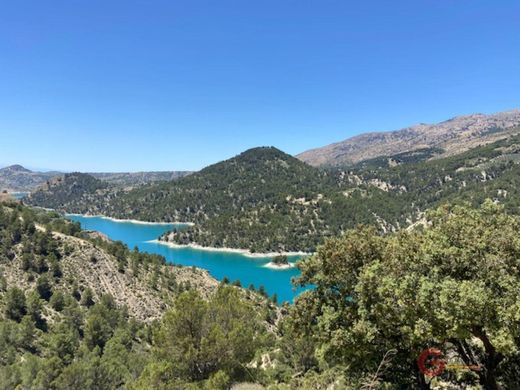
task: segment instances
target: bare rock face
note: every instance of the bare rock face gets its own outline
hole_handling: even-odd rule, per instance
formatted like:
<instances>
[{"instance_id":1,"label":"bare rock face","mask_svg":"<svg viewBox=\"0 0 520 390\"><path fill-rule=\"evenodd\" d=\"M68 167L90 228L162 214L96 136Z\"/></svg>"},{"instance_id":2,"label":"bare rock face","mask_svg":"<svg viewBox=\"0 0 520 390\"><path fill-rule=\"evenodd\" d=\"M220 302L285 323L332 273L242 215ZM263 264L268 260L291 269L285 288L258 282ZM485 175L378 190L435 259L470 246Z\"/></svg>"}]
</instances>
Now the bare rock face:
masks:
<instances>
[{"instance_id":1,"label":"bare rock face","mask_svg":"<svg viewBox=\"0 0 520 390\"><path fill-rule=\"evenodd\" d=\"M431 125L421 124L395 131L387 132L377 132L362 134L337 143L303 152L296 157L312 166L333 166L350 165L365 160L383 156L389 156L401 153L427 148L439 148L444 151L438 156L447 156L463 152L479 145L490 143L508 137L511 133L520 132L520 110L512 110L491 115L477 114L456 117L440 123Z\"/></svg>"}]
</instances>

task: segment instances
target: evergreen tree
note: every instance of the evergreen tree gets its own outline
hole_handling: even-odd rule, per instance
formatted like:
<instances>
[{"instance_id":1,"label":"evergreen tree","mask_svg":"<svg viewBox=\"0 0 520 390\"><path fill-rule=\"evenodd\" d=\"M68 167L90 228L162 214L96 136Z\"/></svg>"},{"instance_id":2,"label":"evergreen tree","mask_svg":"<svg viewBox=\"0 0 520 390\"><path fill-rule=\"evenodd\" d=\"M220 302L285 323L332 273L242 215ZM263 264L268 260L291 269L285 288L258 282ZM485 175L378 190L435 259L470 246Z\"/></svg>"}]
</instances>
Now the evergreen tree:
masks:
<instances>
[{"instance_id":1,"label":"evergreen tree","mask_svg":"<svg viewBox=\"0 0 520 390\"><path fill-rule=\"evenodd\" d=\"M10 319L15 321L20 322L23 317L26 313L26 300L23 291L15 287L8 289L5 296L6 300L5 307L5 313L6 317Z\"/></svg>"}]
</instances>

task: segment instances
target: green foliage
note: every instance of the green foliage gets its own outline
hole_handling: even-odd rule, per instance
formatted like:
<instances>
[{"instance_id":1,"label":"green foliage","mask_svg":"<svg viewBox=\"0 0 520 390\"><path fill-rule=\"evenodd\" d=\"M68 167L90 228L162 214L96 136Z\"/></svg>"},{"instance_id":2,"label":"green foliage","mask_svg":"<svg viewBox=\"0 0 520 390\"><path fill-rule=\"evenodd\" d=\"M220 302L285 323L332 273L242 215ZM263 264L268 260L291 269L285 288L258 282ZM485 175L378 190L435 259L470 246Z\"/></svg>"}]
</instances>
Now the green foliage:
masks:
<instances>
[{"instance_id":1,"label":"green foliage","mask_svg":"<svg viewBox=\"0 0 520 390\"><path fill-rule=\"evenodd\" d=\"M277 255L279 256L275 256L272 260L272 263L278 265L285 265L289 264L288 259L288 257L284 255Z\"/></svg>"},{"instance_id":2,"label":"green foliage","mask_svg":"<svg viewBox=\"0 0 520 390\"><path fill-rule=\"evenodd\" d=\"M9 289L5 295L5 307L4 311L7 318L15 321L20 322L23 317L26 313L26 303L25 296L22 290L16 287L14 287Z\"/></svg>"},{"instance_id":3,"label":"green foliage","mask_svg":"<svg viewBox=\"0 0 520 390\"><path fill-rule=\"evenodd\" d=\"M520 274L514 270L520 269L520 242L518 238L520 219L509 216L499 207L488 200L479 211L459 206L441 208L427 215L432 227L380 237L372 227L350 231L342 238L330 240L312 257L299 264L302 273L298 283L315 285L314 289L305 292L297 301L287 326L289 338L301 338L295 345L313 345L317 368L344 365L351 377L362 377L367 370L375 370L384 353L394 348L397 352L384 381L408 387L429 381L416 368L415 361L422 350L434 346L444 348L446 355L470 365L479 364L484 369L465 376L463 381L494 389L501 383L505 387L517 380L510 375L509 366L515 363L520 350L520 320L519 316ZM463 383L446 373L442 378L459 387Z\"/></svg>"},{"instance_id":4,"label":"green foliage","mask_svg":"<svg viewBox=\"0 0 520 390\"><path fill-rule=\"evenodd\" d=\"M63 293L59 291L54 293L53 294L49 302L52 308L57 311L60 312L64 309L65 303L65 297Z\"/></svg>"},{"instance_id":5,"label":"green foliage","mask_svg":"<svg viewBox=\"0 0 520 390\"><path fill-rule=\"evenodd\" d=\"M178 297L172 310L166 313L161 324L154 337L154 356L157 361L145 370L146 381L154 382L161 381L153 371L160 367L162 371L160 378L178 378L188 382L199 382L209 379L210 388L220 388L229 382L229 378L240 379L246 375L245 365L252 359L256 351L263 343L263 329L254 308L240 298L240 293L236 288L222 285L207 303L193 290L183 293Z\"/></svg>"},{"instance_id":6,"label":"green foliage","mask_svg":"<svg viewBox=\"0 0 520 390\"><path fill-rule=\"evenodd\" d=\"M47 275L43 275L38 278L36 286L36 289L38 293L41 298L48 301L50 298L52 294L52 289L49 278Z\"/></svg>"},{"instance_id":7,"label":"green foliage","mask_svg":"<svg viewBox=\"0 0 520 390\"><path fill-rule=\"evenodd\" d=\"M90 306L94 305L93 294L92 290L90 288L86 288L81 295L81 304L87 307L92 307Z\"/></svg>"}]
</instances>

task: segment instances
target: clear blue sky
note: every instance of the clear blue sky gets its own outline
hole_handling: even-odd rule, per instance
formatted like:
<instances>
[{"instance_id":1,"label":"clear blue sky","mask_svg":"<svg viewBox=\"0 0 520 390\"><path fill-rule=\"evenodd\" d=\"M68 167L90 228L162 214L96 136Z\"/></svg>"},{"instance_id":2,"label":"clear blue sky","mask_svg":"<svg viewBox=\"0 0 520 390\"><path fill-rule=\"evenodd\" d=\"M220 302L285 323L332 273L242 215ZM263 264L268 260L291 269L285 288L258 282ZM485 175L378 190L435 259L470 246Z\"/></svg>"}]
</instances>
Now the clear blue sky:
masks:
<instances>
[{"instance_id":1,"label":"clear blue sky","mask_svg":"<svg viewBox=\"0 0 520 390\"><path fill-rule=\"evenodd\" d=\"M520 106L520 2L504 0L329 1L325 0L198 1L22 0L0 2L0 165L16 163L34 167L89 171L120 171L197 169L255 146L273 145L293 154L368 131L395 129L419 122L437 122L456 115L477 112L491 113Z\"/></svg>"}]
</instances>

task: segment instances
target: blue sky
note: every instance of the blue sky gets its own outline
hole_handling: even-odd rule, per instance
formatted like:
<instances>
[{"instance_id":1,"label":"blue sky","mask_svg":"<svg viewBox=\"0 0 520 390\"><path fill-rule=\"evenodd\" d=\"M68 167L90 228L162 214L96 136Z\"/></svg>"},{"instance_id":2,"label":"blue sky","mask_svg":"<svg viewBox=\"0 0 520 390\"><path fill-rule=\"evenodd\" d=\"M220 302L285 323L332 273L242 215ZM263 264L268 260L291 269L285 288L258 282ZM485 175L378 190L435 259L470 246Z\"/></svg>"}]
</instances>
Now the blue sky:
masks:
<instances>
[{"instance_id":1,"label":"blue sky","mask_svg":"<svg viewBox=\"0 0 520 390\"><path fill-rule=\"evenodd\" d=\"M293 154L368 131L394 129L420 122L437 122L456 115L477 112L491 113L520 106L520 2L467 0L361 1L296 0L228 1L133 1L99 0L79 1L24 1L0 2L0 164L20 163L30 167L91 171L122 171L198 169L255 146L272 145Z\"/></svg>"}]
</instances>

